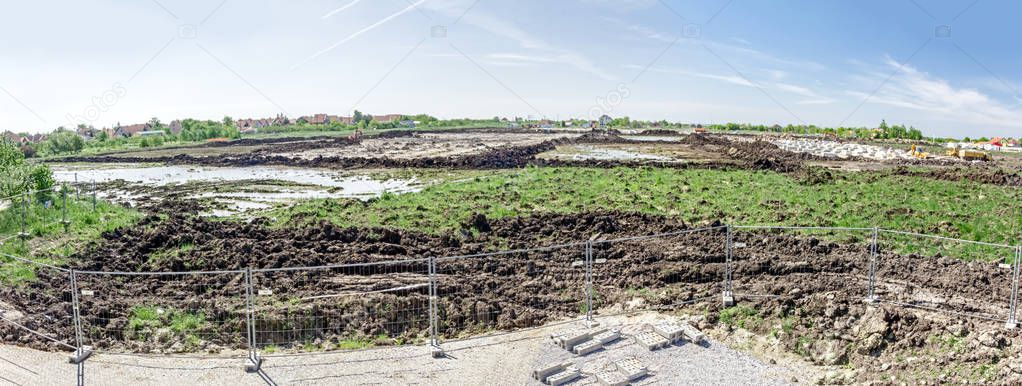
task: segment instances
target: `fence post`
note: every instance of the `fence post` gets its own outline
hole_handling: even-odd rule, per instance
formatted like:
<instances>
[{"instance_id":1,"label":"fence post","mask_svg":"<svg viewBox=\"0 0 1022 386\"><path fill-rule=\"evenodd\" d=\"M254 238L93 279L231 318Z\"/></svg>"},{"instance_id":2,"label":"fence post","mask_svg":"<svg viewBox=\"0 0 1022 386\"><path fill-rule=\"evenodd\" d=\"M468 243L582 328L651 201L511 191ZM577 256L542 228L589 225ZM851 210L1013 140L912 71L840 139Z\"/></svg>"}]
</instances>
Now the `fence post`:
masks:
<instances>
[{"instance_id":1,"label":"fence post","mask_svg":"<svg viewBox=\"0 0 1022 386\"><path fill-rule=\"evenodd\" d=\"M584 265L585 269L586 303L586 324L592 324L593 320L593 304L592 297L593 293L592 254L592 240L587 240L585 246L585 260Z\"/></svg>"},{"instance_id":2,"label":"fence post","mask_svg":"<svg viewBox=\"0 0 1022 386\"><path fill-rule=\"evenodd\" d=\"M247 266L244 275L245 279L246 295L246 326L249 350L248 356L250 363L245 367L246 372L254 373L260 371L262 362L262 358L260 358L256 349L255 338L254 312L253 301L253 290L251 268Z\"/></svg>"},{"instance_id":3,"label":"fence post","mask_svg":"<svg viewBox=\"0 0 1022 386\"><path fill-rule=\"evenodd\" d=\"M27 231L27 219L28 197L28 193L26 192L22 194L21 211L21 232L17 235L23 240L28 239L29 235Z\"/></svg>"},{"instance_id":4,"label":"fence post","mask_svg":"<svg viewBox=\"0 0 1022 386\"><path fill-rule=\"evenodd\" d=\"M80 186L78 182L78 178L77 173L74 173L74 185L76 189L76 200L79 201L81 200L81 190Z\"/></svg>"},{"instance_id":5,"label":"fence post","mask_svg":"<svg viewBox=\"0 0 1022 386\"><path fill-rule=\"evenodd\" d=\"M725 248L726 256L725 269L724 288L722 294L722 302L724 307L729 307L734 305L734 296L732 290L732 268L733 235L732 227L729 223L726 227L726 244Z\"/></svg>"},{"instance_id":6,"label":"fence post","mask_svg":"<svg viewBox=\"0 0 1022 386\"><path fill-rule=\"evenodd\" d=\"M92 209L94 213L96 212L97 200L96 183L94 179L92 182Z\"/></svg>"},{"instance_id":7,"label":"fence post","mask_svg":"<svg viewBox=\"0 0 1022 386\"><path fill-rule=\"evenodd\" d=\"M878 300L875 293L875 287L878 251L878 244L879 228L874 226L870 250L870 257L868 283L868 293L865 301L868 303L874 303Z\"/></svg>"},{"instance_id":8,"label":"fence post","mask_svg":"<svg viewBox=\"0 0 1022 386\"><path fill-rule=\"evenodd\" d=\"M62 200L62 222L65 232L68 232L69 230L70 221L68 221L67 204L67 186L62 184L61 192L62 192L61 196Z\"/></svg>"},{"instance_id":9,"label":"fence post","mask_svg":"<svg viewBox=\"0 0 1022 386\"><path fill-rule=\"evenodd\" d=\"M1017 311L1017 301L1019 292L1020 266L1020 260L1022 260L1022 246L1016 246L1015 257L1013 264L1012 292L1010 298L1009 314L1008 319L1005 325L1006 329L1013 329L1017 327L1017 319L1016 315Z\"/></svg>"},{"instance_id":10,"label":"fence post","mask_svg":"<svg viewBox=\"0 0 1022 386\"><path fill-rule=\"evenodd\" d=\"M77 385L84 386L85 366L85 361L92 353L92 348L88 346L83 346L83 334L81 324L79 295L79 291L77 283L76 272L72 269L69 273L74 328L76 341L76 350L69 358L70 363L77 365Z\"/></svg>"},{"instance_id":11,"label":"fence post","mask_svg":"<svg viewBox=\"0 0 1022 386\"><path fill-rule=\"evenodd\" d=\"M428 263L429 293L429 311L430 333L430 347L432 358L443 358L445 355L438 339L439 317L437 312L438 290L438 286L436 278L436 256L428 256Z\"/></svg>"}]
</instances>

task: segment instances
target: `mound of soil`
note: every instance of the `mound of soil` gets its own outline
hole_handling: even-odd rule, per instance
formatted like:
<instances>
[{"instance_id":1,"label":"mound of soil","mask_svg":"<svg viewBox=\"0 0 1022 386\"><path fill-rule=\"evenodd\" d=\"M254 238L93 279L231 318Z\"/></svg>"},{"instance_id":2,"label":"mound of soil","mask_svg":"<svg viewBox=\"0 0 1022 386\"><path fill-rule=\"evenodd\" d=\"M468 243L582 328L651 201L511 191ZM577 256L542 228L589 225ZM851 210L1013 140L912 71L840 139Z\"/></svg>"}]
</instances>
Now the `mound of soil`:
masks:
<instances>
[{"instance_id":1,"label":"mound of soil","mask_svg":"<svg viewBox=\"0 0 1022 386\"><path fill-rule=\"evenodd\" d=\"M993 167L962 167L927 169L911 168L902 166L892 170L890 174L904 176L922 177L948 181L960 181L973 182L1005 186L1018 187L1022 186L1022 176L1019 172Z\"/></svg>"},{"instance_id":2,"label":"mound of soil","mask_svg":"<svg viewBox=\"0 0 1022 386\"><path fill-rule=\"evenodd\" d=\"M83 326L88 341L102 350L156 352L211 351L246 346L245 268L252 270L257 345L342 347L351 340L374 336L378 345L423 340L428 329L428 268L425 257L436 256L440 334L448 338L497 329L530 327L584 312L585 250L582 242L687 230L690 226L664 217L614 212L573 215L547 214L497 219L474 214L458 234L441 236L381 228L341 228L325 222L314 226L270 228L263 219L249 222L221 222L174 212L165 217L152 215L133 226L104 234L102 240L69 258L75 269L100 272L78 274L78 286L95 294L81 297ZM879 380L886 366L908 372L939 368L941 361L899 362L895 359L933 345L934 336L951 334L977 350L958 352L953 360L976 364L1017 361L1022 345L1018 332L1001 330L999 323L961 317L956 314L1004 313L1007 305L991 303L989 299L1008 299L1010 293L1008 271L949 258L904 256L885 250L879 257L877 294L882 298L912 303L921 299L941 299L942 313L927 313L888 304L864 305L869 267L868 246L865 242L844 243L777 233L736 231L732 269L734 291L741 305L752 308L756 320L772 320L785 325L780 332L767 323L747 327L776 335L781 345L821 365L854 365L856 381ZM702 328L711 328L724 310L719 300L727 270L724 229L593 243L594 302L603 313L635 308L676 309L683 303L707 315ZM39 280L24 288L0 288L0 297L22 315L18 322L65 339L73 337L67 275L40 271ZM0 326L0 336L7 342L48 349L60 347L6 324ZM101 272L186 271L221 271L156 275L106 275ZM563 246L483 256L478 253L564 244ZM1006 364L1004 376L1020 379Z\"/></svg>"}]
</instances>

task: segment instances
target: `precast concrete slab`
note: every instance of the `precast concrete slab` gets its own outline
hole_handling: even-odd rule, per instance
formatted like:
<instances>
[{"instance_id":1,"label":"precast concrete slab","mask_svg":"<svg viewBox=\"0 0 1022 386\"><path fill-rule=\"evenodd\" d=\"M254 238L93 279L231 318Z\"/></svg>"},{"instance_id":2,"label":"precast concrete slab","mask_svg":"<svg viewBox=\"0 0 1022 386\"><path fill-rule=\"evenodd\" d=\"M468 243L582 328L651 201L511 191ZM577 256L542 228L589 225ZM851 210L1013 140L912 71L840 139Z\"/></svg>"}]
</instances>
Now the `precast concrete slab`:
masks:
<instances>
[{"instance_id":1,"label":"precast concrete slab","mask_svg":"<svg viewBox=\"0 0 1022 386\"><path fill-rule=\"evenodd\" d=\"M678 325L671 322L663 322L653 326L653 330L668 340L672 342L676 341L682 338L683 334L682 328Z\"/></svg>"},{"instance_id":2,"label":"precast concrete slab","mask_svg":"<svg viewBox=\"0 0 1022 386\"><path fill-rule=\"evenodd\" d=\"M541 382L546 382L547 377L554 374L561 372L567 368L571 366L571 362L564 362L548 365L535 369L532 374L533 378Z\"/></svg>"}]
</instances>

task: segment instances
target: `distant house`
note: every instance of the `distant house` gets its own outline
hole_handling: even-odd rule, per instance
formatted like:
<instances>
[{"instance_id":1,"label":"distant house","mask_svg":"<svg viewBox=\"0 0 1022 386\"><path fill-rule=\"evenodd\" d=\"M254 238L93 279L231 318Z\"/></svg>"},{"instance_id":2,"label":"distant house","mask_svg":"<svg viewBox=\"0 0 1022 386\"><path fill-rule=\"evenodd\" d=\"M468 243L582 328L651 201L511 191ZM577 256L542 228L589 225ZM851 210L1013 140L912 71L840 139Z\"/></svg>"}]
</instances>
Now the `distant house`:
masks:
<instances>
[{"instance_id":1,"label":"distant house","mask_svg":"<svg viewBox=\"0 0 1022 386\"><path fill-rule=\"evenodd\" d=\"M328 123L328 115L326 114L314 114L309 120L308 118L308 123L317 125L324 124Z\"/></svg>"},{"instance_id":2,"label":"distant house","mask_svg":"<svg viewBox=\"0 0 1022 386\"><path fill-rule=\"evenodd\" d=\"M143 137L147 137L162 136L166 134L166 132L162 130L145 130L137 133L138 136Z\"/></svg>"},{"instance_id":3,"label":"distant house","mask_svg":"<svg viewBox=\"0 0 1022 386\"><path fill-rule=\"evenodd\" d=\"M372 120L381 123L386 123L396 121L400 119L402 115L398 114L385 114L387 115L373 116Z\"/></svg>"},{"instance_id":4,"label":"distant house","mask_svg":"<svg viewBox=\"0 0 1022 386\"><path fill-rule=\"evenodd\" d=\"M21 143L22 141L22 137L17 134L10 131L5 131L3 134L3 138L14 143Z\"/></svg>"},{"instance_id":5,"label":"distant house","mask_svg":"<svg viewBox=\"0 0 1022 386\"><path fill-rule=\"evenodd\" d=\"M610 124L613 119L608 115L605 114L600 116L598 121L600 126L606 126Z\"/></svg>"},{"instance_id":6,"label":"distant house","mask_svg":"<svg viewBox=\"0 0 1022 386\"><path fill-rule=\"evenodd\" d=\"M97 136L99 131L92 127L78 127L75 132L80 136L84 138L89 139L93 138Z\"/></svg>"},{"instance_id":7,"label":"distant house","mask_svg":"<svg viewBox=\"0 0 1022 386\"><path fill-rule=\"evenodd\" d=\"M416 122L412 120L403 120L399 122L400 126L407 128L415 128L416 126Z\"/></svg>"},{"instance_id":8,"label":"distant house","mask_svg":"<svg viewBox=\"0 0 1022 386\"><path fill-rule=\"evenodd\" d=\"M144 131L148 130L148 124L132 124L134 125L123 126L119 126L114 128L115 136L120 137L130 137L135 136Z\"/></svg>"}]
</instances>

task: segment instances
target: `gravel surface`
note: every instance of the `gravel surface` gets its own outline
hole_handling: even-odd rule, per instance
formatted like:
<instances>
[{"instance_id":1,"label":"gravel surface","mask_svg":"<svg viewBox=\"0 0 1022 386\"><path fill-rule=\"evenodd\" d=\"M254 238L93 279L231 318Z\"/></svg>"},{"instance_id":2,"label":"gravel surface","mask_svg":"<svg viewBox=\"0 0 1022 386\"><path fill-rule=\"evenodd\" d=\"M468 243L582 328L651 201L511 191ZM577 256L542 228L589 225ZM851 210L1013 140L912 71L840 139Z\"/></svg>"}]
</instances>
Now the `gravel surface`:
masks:
<instances>
[{"instance_id":1,"label":"gravel surface","mask_svg":"<svg viewBox=\"0 0 1022 386\"><path fill-rule=\"evenodd\" d=\"M634 383L640 385L663 384L682 385L686 384L771 385L787 384L784 380L792 378L792 370L778 365L768 365L752 357L712 341L702 345L682 343L651 352L633 343L627 336L649 329L652 324L666 317L653 313L603 318L599 321L606 327L619 327L623 338L601 350L579 358L553 344L549 337L552 332L579 326L578 322L568 321L541 328L461 341L450 341L442 344L449 358L433 359L425 346L370 349L356 352L267 356L263 366L264 375L281 385L344 384L540 384L529 377L532 369L546 363L570 360L582 370L584 376L571 384L578 385L597 384L596 379L590 375L618 359L634 356L650 369L651 375ZM233 357L202 358L96 354L87 361L86 382L91 385L264 385L259 374L245 373L244 353L232 353ZM44 352L12 346L0 346L0 384L36 385L75 384L76 367L67 363L66 354Z\"/></svg>"}]
</instances>

